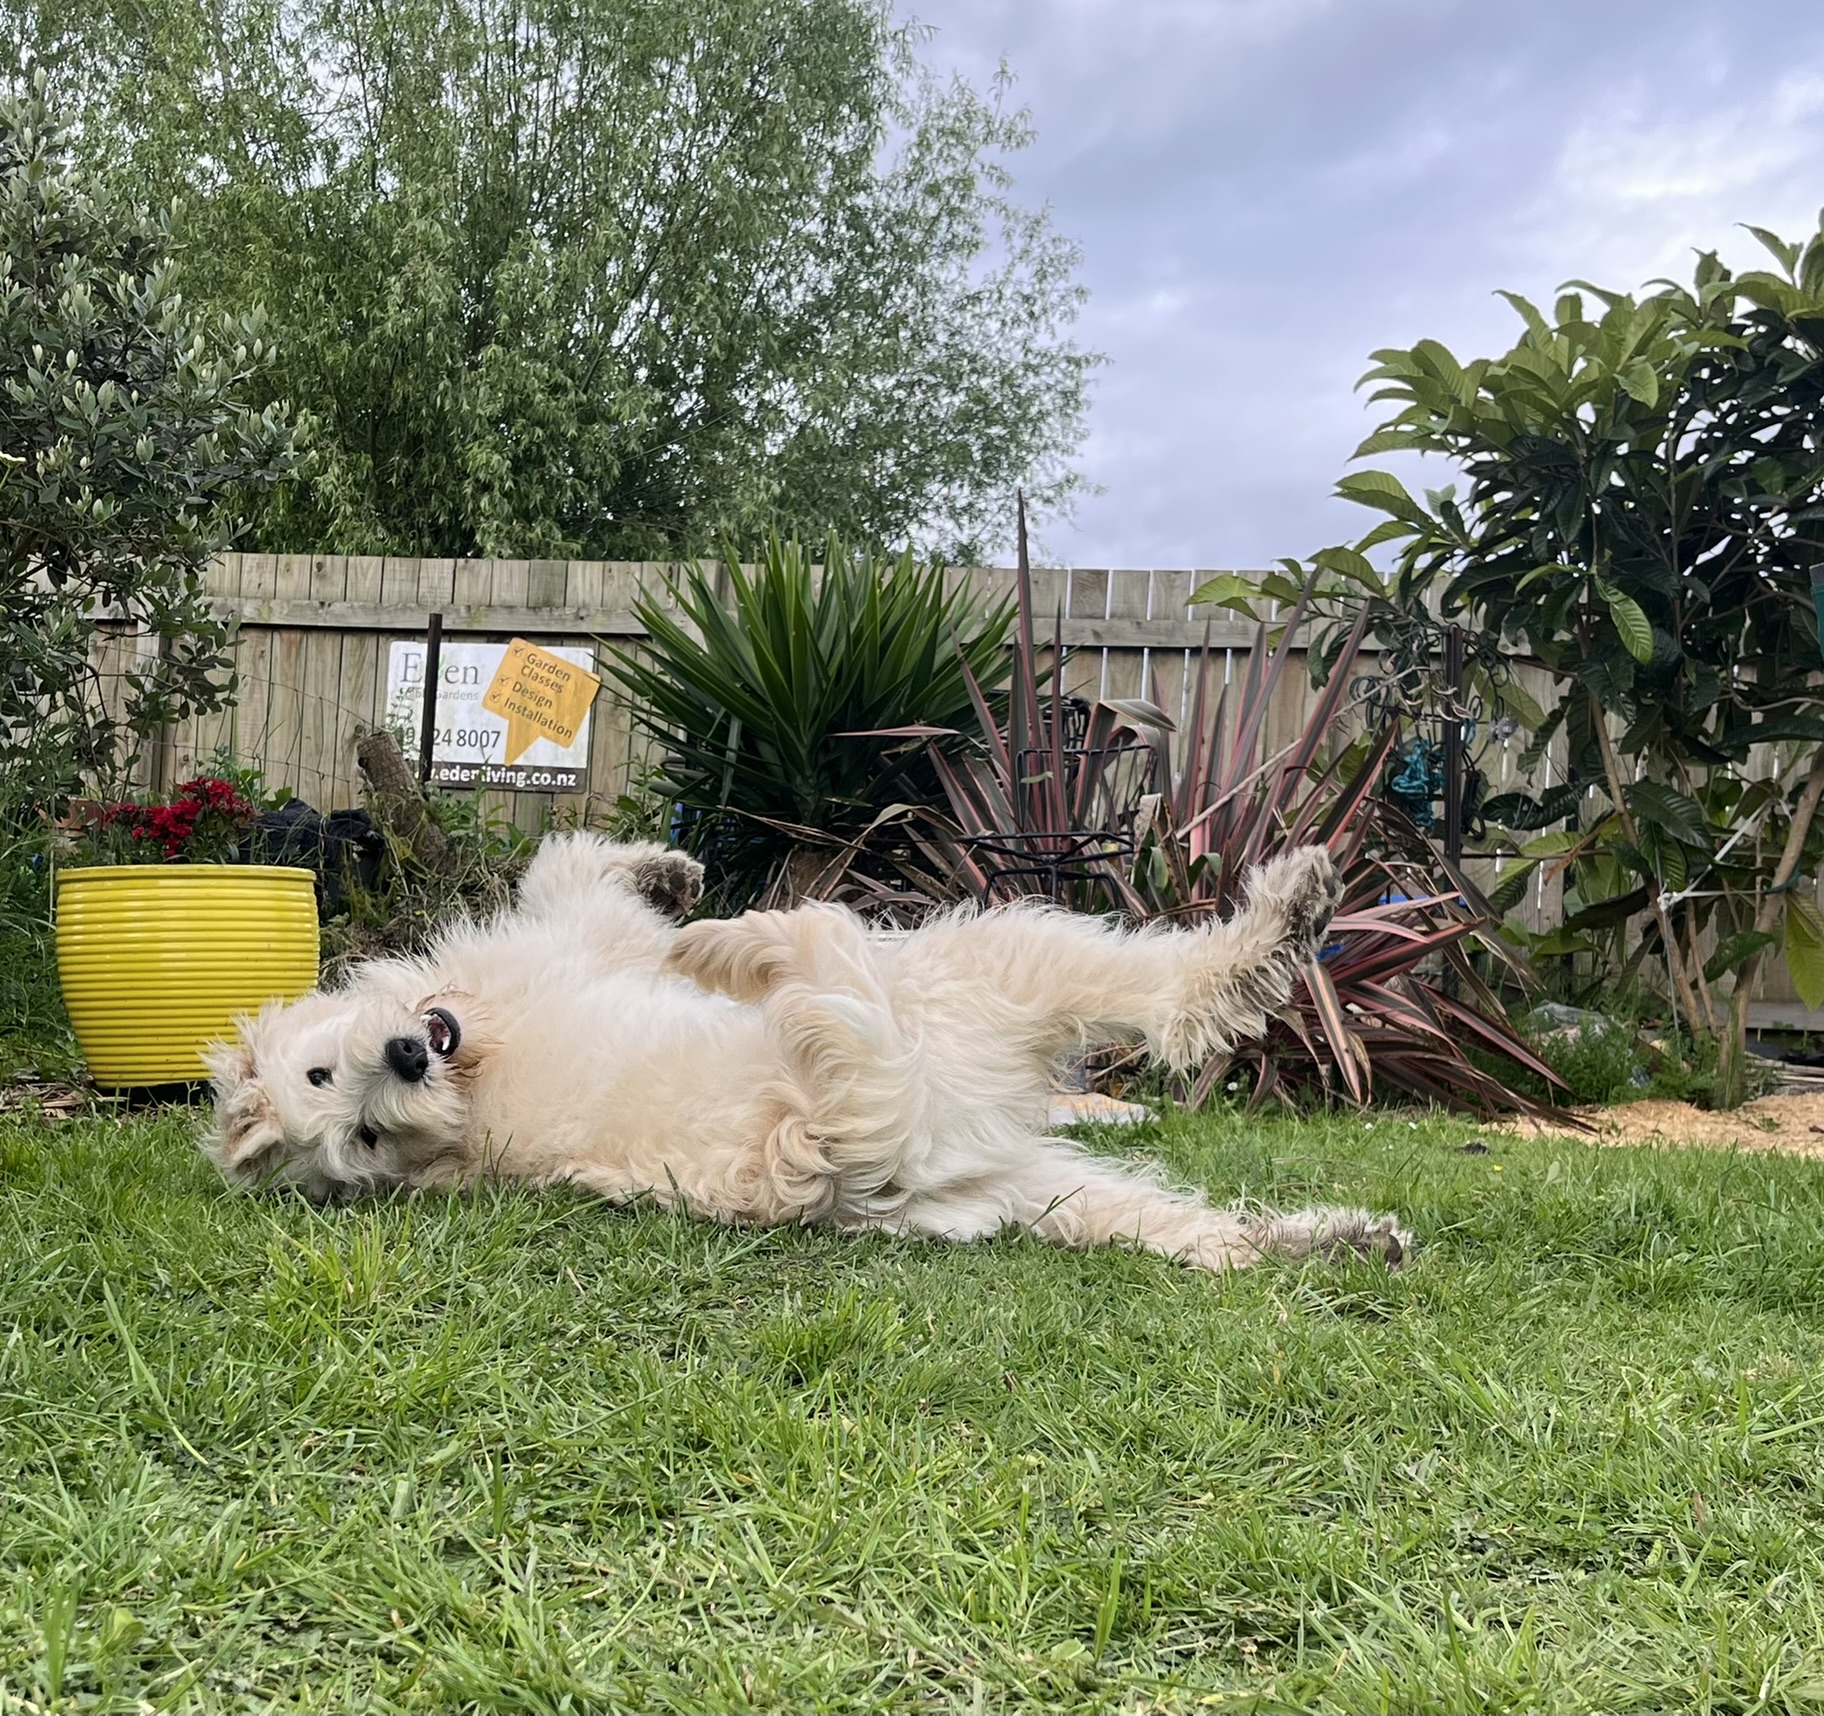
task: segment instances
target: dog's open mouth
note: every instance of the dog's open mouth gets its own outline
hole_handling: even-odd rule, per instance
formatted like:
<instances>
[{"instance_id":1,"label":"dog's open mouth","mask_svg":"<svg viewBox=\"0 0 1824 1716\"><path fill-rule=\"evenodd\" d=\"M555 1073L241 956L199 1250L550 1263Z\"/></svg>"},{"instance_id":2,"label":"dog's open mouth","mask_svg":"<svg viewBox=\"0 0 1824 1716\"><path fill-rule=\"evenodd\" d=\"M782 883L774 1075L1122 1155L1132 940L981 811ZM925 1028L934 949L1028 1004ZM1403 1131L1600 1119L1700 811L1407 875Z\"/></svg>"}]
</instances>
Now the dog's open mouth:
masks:
<instances>
[{"instance_id":1,"label":"dog's open mouth","mask_svg":"<svg viewBox=\"0 0 1824 1716\"><path fill-rule=\"evenodd\" d=\"M455 1017L443 1007L430 1007L422 1014L428 1048L441 1059L448 1059L461 1044L461 1028Z\"/></svg>"}]
</instances>

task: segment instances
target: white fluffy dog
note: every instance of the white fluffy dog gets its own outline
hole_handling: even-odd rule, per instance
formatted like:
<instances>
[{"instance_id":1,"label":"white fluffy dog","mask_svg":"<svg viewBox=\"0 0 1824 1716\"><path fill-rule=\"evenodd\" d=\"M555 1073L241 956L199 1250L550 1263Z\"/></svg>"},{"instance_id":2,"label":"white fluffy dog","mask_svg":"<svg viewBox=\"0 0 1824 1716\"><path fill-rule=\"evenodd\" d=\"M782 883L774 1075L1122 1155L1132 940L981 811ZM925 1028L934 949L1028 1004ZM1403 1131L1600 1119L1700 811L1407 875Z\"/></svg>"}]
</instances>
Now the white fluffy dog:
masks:
<instances>
[{"instance_id":1,"label":"white fluffy dog","mask_svg":"<svg viewBox=\"0 0 1824 1716\"><path fill-rule=\"evenodd\" d=\"M1277 1255L1351 1249L1399 1262L1410 1241L1390 1217L1327 1207L1285 1216L1224 1210L1044 1134L1051 1068L1082 1043L1138 1036L1166 1063L1184 1069L1258 1031L1317 948L1340 893L1334 867L1320 848L1297 851L1254 872L1246 911L1197 931L1126 931L1101 920L1032 907L956 912L909 933L874 932L849 911L823 904L678 927L664 913L695 901L701 868L679 853L572 833L546 839L522 882L517 907L488 925L451 927L425 959L370 962L340 988L267 1009L214 1051L216 1130L205 1147L235 1184L291 1183L318 1200L390 1188L456 1187L487 1177L576 1186L621 1202L646 1196L704 1217L751 1223L812 1222L968 1240L1014 1224L1065 1245L1132 1244L1214 1271Z\"/></svg>"}]
</instances>

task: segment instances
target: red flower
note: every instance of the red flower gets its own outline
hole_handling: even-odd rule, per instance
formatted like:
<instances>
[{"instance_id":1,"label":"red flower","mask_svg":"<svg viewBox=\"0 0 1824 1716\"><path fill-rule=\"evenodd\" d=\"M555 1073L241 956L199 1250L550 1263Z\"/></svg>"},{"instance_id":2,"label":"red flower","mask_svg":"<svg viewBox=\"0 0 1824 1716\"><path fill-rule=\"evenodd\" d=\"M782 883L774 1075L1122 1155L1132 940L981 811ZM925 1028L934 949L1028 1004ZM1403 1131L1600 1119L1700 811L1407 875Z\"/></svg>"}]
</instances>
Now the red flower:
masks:
<instances>
[{"instance_id":1,"label":"red flower","mask_svg":"<svg viewBox=\"0 0 1824 1716\"><path fill-rule=\"evenodd\" d=\"M132 843L157 842L166 861L178 860L190 855L191 842L199 840L199 856L214 856L256 825L259 807L238 792L230 781L201 775L180 785L165 804L121 801L91 806L84 814L85 825L94 830L123 830Z\"/></svg>"}]
</instances>

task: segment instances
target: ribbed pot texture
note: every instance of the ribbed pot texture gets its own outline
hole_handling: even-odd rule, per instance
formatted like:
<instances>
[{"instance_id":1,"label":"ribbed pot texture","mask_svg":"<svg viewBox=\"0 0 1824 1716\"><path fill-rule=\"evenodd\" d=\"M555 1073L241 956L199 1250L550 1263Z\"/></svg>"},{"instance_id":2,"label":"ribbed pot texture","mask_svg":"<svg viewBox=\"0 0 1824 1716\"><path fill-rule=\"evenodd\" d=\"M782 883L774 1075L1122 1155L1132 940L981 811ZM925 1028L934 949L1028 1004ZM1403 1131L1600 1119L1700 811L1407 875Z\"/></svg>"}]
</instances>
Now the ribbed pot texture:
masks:
<instances>
[{"instance_id":1,"label":"ribbed pot texture","mask_svg":"<svg viewBox=\"0 0 1824 1716\"><path fill-rule=\"evenodd\" d=\"M272 999L292 999L316 986L320 957L313 873L303 869L267 866L150 864L69 869L58 877L56 927L58 966L65 1006L96 1083L116 1087L194 1080L207 1076L200 1052L211 1041L232 1036L234 1019Z\"/></svg>"}]
</instances>

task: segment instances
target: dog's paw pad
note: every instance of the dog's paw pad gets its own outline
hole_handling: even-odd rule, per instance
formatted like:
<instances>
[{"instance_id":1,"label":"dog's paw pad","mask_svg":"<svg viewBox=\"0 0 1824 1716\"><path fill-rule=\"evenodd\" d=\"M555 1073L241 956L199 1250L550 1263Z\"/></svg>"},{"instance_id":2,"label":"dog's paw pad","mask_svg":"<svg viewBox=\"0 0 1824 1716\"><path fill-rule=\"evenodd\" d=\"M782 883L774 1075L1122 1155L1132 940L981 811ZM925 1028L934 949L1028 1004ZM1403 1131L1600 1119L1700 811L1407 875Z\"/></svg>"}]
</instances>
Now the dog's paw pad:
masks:
<instances>
[{"instance_id":1,"label":"dog's paw pad","mask_svg":"<svg viewBox=\"0 0 1824 1716\"><path fill-rule=\"evenodd\" d=\"M1332 1257L1350 1254L1365 1258L1382 1260L1391 1271L1401 1268L1414 1252L1413 1234L1399 1226L1395 1218L1386 1214L1370 1217L1351 1212L1349 1219L1337 1222L1319 1238L1319 1248Z\"/></svg>"},{"instance_id":2,"label":"dog's paw pad","mask_svg":"<svg viewBox=\"0 0 1824 1716\"><path fill-rule=\"evenodd\" d=\"M636 891L654 909L672 917L682 917L692 909L703 896L704 866L680 851L664 851L641 861L634 867L632 879Z\"/></svg>"},{"instance_id":3,"label":"dog's paw pad","mask_svg":"<svg viewBox=\"0 0 1824 1716\"><path fill-rule=\"evenodd\" d=\"M1297 849L1267 863L1256 874L1253 893L1259 903L1277 907L1283 918L1287 937L1295 946L1315 952L1343 896L1343 878L1328 850L1316 846Z\"/></svg>"}]
</instances>

